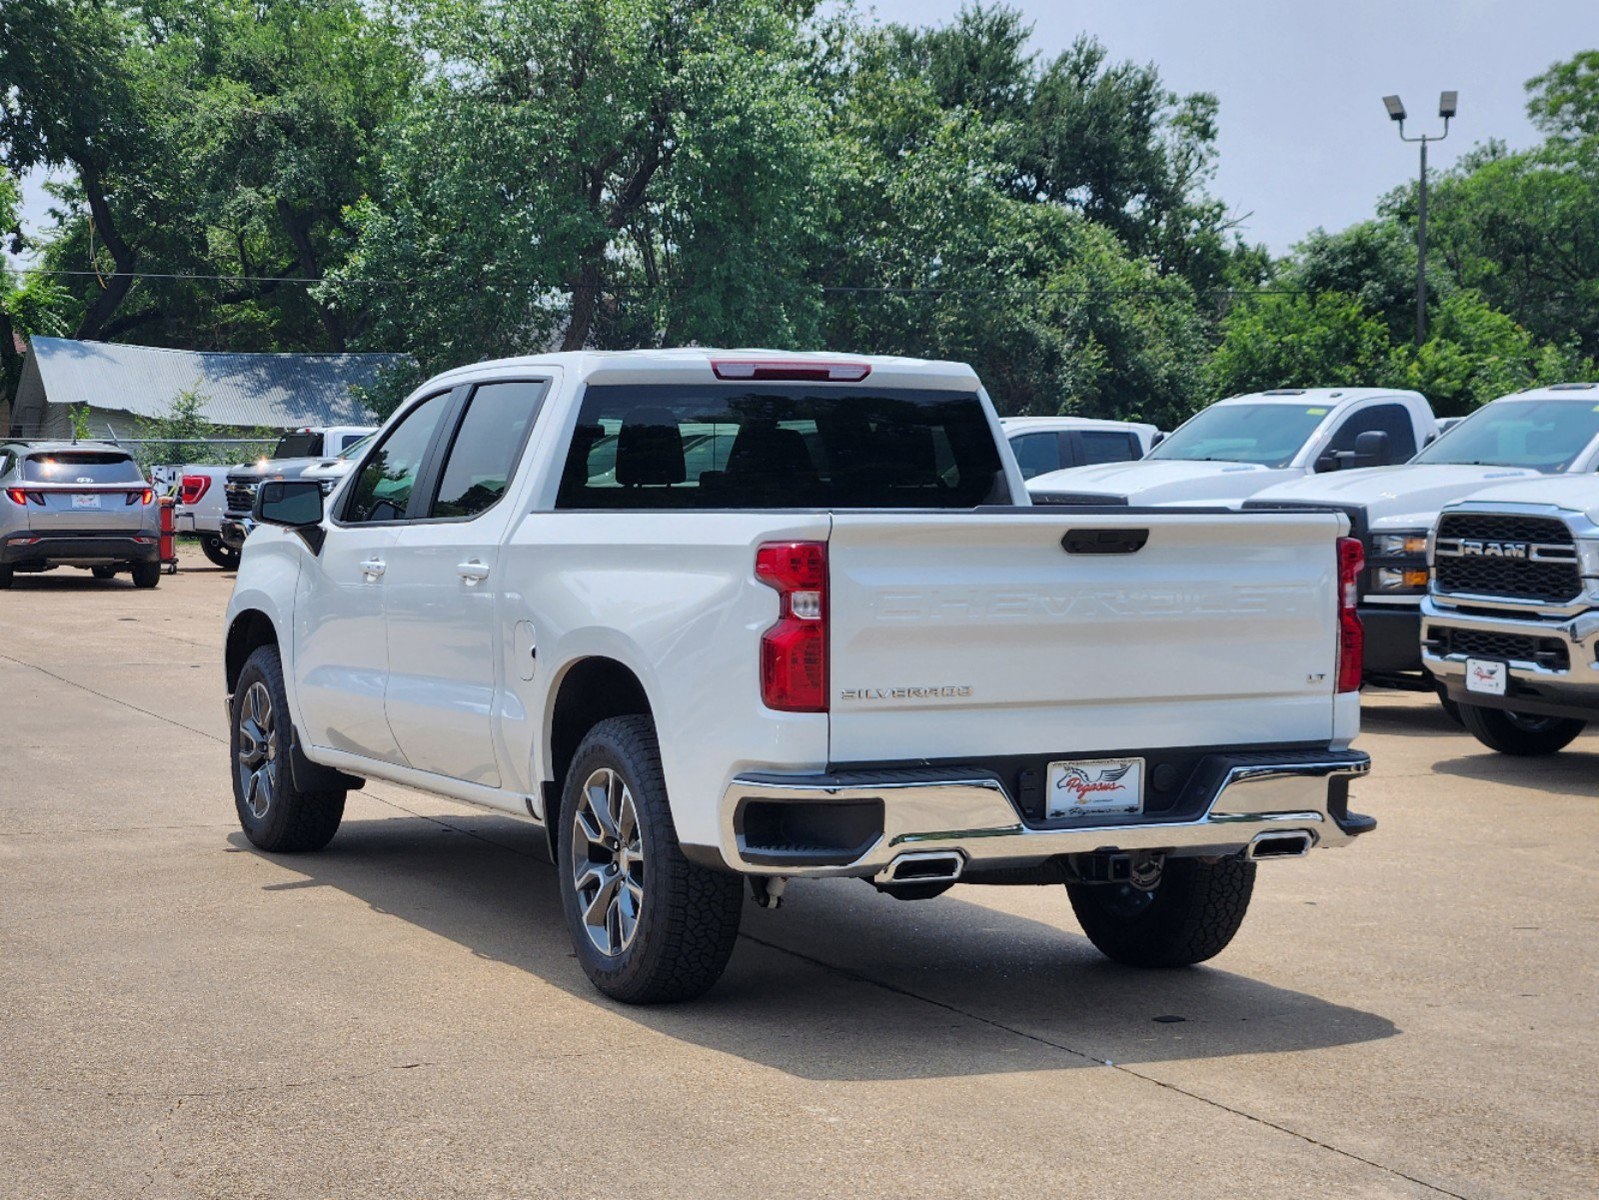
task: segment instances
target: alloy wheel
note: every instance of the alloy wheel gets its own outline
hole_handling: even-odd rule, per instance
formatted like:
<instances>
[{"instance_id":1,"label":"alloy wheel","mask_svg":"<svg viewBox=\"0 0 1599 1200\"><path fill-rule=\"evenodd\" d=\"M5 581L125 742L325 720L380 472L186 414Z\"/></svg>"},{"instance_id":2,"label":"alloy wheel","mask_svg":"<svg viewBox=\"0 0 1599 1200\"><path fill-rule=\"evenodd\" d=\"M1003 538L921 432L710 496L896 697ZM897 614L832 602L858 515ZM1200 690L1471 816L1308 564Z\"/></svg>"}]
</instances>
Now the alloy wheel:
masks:
<instances>
[{"instance_id":1,"label":"alloy wheel","mask_svg":"<svg viewBox=\"0 0 1599 1200\"><path fill-rule=\"evenodd\" d=\"M635 801L626 782L612 768L599 768L586 779L572 819L572 880L579 902L585 931L594 948L609 958L623 953L631 944L637 932L644 899L644 854Z\"/></svg>"},{"instance_id":2,"label":"alloy wheel","mask_svg":"<svg viewBox=\"0 0 1599 1200\"><path fill-rule=\"evenodd\" d=\"M270 809L276 794L278 778L278 743L272 699L264 682L256 681L250 685L240 703L238 722L238 774L245 807L256 820L264 819Z\"/></svg>"}]
</instances>

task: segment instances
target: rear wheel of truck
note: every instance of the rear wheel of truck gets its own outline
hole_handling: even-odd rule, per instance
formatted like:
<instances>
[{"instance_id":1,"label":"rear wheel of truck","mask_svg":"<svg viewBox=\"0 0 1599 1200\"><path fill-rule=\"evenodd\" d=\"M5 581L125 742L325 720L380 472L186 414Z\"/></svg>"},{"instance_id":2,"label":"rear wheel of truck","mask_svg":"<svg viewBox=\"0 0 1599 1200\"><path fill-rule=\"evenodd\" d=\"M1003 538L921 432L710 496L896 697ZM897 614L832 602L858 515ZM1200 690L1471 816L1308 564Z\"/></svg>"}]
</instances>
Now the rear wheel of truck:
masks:
<instances>
[{"instance_id":1,"label":"rear wheel of truck","mask_svg":"<svg viewBox=\"0 0 1599 1200\"><path fill-rule=\"evenodd\" d=\"M601 721L583 738L567 774L558 821L558 868L565 914L578 958L591 982L606 995L626 1003L645 1004L687 1000L704 993L719 979L732 953L741 916L743 889L740 877L699 867L683 856L671 817L653 723L645 716L626 716Z\"/></svg>"},{"instance_id":2,"label":"rear wheel of truck","mask_svg":"<svg viewBox=\"0 0 1599 1200\"><path fill-rule=\"evenodd\" d=\"M1587 723L1577 719L1527 714L1475 705L1461 704L1459 708L1462 722L1468 731L1486 746L1498 752L1514 756L1533 757L1550 755L1562 750L1585 730Z\"/></svg>"},{"instance_id":3,"label":"rear wheel of truck","mask_svg":"<svg viewBox=\"0 0 1599 1200\"><path fill-rule=\"evenodd\" d=\"M230 743L236 811L245 834L257 848L278 854L319 850L331 840L341 823L346 797L345 790L304 791L296 787L290 763L290 718L279 655L275 645L256 648L243 667L232 699L230 715Z\"/></svg>"},{"instance_id":4,"label":"rear wheel of truck","mask_svg":"<svg viewBox=\"0 0 1599 1200\"><path fill-rule=\"evenodd\" d=\"M204 554L213 564L226 571L236 570L239 564L240 552L227 546L217 534L204 534L201 539L201 547Z\"/></svg>"},{"instance_id":5,"label":"rear wheel of truck","mask_svg":"<svg viewBox=\"0 0 1599 1200\"><path fill-rule=\"evenodd\" d=\"M1256 864L1238 857L1211 862L1195 858L1167 859L1156 887L1145 891L1129 883L1066 884L1073 910L1090 941L1110 959L1126 965L1144 967L1179 967L1206 961L1224 949L1236 934L1248 909L1255 879Z\"/></svg>"},{"instance_id":6,"label":"rear wheel of truck","mask_svg":"<svg viewBox=\"0 0 1599 1200\"><path fill-rule=\"evenodd\" d=\"M155 588L159 581L161 566L159 562L138 562L131 565L131 572L134 585L139 588Z\"/></svg>"}]
</instances>

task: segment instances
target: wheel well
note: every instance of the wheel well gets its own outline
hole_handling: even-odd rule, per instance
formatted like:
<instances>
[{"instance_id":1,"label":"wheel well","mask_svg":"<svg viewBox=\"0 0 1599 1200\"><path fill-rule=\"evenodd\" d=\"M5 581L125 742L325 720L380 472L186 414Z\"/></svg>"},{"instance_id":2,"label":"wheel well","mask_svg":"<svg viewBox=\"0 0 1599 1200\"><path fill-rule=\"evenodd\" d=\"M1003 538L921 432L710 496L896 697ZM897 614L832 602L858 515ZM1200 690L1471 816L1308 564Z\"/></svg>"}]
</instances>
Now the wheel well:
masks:
<instances>
[{"instance_id":1,"label":"wheel well","mask_svg":"<svg viewBox=\"0 0 1599 1200\"><path fill-rule=\"evenodd\" d=\"M225 649L225 668L227 691L232 695L245 662L256 649L264 645L277 645L276 632L270 618L258 610L248 610L237 617L228 630Z\"/></svg>"},{"instance_id":2,"label":"wheel well","mask_svg":"<svg viewBox=\"0 0 1599 1200\"><path fill-rule=\"evenodd\" d=\"M551 758L552 782L545 784L545 821L553 858L561 795L567 771L585 735L598 723L612 717L640 714L653 716L644 687L630 669L614 659L595 657L582 660L568 670L558 690L553 709L551 728Z\"/></svg>"}]
</instances>

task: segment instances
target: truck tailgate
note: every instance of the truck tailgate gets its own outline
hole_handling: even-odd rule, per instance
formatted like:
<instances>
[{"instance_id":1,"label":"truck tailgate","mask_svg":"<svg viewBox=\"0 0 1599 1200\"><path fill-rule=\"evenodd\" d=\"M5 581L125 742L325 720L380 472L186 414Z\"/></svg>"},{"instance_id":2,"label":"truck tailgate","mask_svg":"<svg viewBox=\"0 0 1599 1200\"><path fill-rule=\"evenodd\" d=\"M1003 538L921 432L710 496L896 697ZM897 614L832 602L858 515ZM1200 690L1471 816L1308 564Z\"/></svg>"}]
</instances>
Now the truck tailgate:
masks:
<instances>
[{"instance_id":1,"label":"truck tailgate","mask_svg":"<svg viewBox=\"0 0 1599 1200\"><path fill-rule=\"evenodd\" d=\"M1337 650L1336 539L1348 525L1333 513L1080 513L1044 508L986 513L837 513L830 538L830 756L834 764L1321 741L1332 737ZM1120 547L1120 552L1082 552L1083 541Z\"/></svg>"}]
</instances>

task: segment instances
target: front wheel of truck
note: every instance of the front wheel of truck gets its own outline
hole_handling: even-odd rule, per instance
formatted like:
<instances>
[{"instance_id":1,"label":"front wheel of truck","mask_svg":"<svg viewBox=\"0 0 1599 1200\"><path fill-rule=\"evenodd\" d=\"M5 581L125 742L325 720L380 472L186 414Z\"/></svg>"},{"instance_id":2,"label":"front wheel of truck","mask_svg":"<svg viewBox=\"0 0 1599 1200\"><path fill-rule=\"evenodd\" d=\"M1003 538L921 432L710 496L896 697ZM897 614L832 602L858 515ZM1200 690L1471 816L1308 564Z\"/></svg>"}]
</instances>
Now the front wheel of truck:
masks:
<instances>
[{"instance_id":1,"label":"front wheel of truck","mask_svg":"<svg viewBox=\"0 0 1599 1200\"><path fill-rule=\"evenodd\" d=\"M1521 757L1537 757L1553 754L1563 749L1585 730L1587 723L1577 719L1519 713L1476 705L1460 704L1459 709L1462 723L1469 732L1487 747L1501 753Z\"/></svg>"},{"instance_id":2,"label":"front wheel of truck","mask_svg":"<svg viewBox=\"0 0 1599 1200\"><path fill-rule=\"evenodd\" d=\"M1167 858L1158 883L1148 891L1127 883L1070 883L1066 885L1073 910L1090 941L1109 958L1125 965L1143 967L1176 967L1196 964L1215 956L1230 943L1242 923L1252 895L1257 864L1238 857L1209 862L1197 858Z\"/></svg>"},{"instance_id":3,"label":"front wheel of truck","mask_svg":"<svg viewBox=\"0 0 1599 1200\"><path fill-rule=\"evenodd\" d=\"M669 808L654 727L648 716L626 716L602 720L583 738L567 774L558 821L558 868L565 913L578 958L591 982L606 995L625 1003L646 1004L687 1000L704 993L719 979L731 955L739 927L743 894L742 879L693 864L681 852Z\"/></svg>"},{"instance_id":4,"label":"front wheel of truck","mask_svg":"<svg viewBox=\"0 0 1599 1200\"><path fill-rule=\"evenodd\" d=\"M319 850L331 840L341 823L347 793L342 789L305 791L294 784L290 748L291 726L280 658L275 645L257 647L242 668L230 707L230 744L234 795L240 824L251 843L267 852L290 853Z\"/></svg>"}]
</instances>

